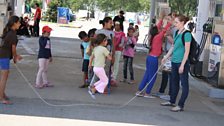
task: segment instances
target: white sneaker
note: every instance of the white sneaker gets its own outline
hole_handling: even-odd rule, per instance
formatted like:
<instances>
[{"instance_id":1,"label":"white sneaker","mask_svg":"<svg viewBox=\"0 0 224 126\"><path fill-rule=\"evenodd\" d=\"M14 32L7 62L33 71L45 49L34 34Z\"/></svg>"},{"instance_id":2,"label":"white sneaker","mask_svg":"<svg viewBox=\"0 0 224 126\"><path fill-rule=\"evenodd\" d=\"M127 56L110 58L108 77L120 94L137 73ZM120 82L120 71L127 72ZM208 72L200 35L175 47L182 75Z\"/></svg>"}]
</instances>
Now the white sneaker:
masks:
<instances>
[{"instance_id":1,"label":"white sneaker","mask_svg":"<svg viewBox=\"0 0 224 126\"><path fill-rule=\"evenodd\" d=\"M92 89L88 90L88 92L93 99L96 99L95 94L90 90Z\"/></svg>"},{"instance_id":2,"label":"white sneaker","mask_svg":"<svg viewBox=\"0 0 224 126\"><path fill-rule=\"evenodd\" d=\"M157 98L151 95L146 94L142 97L147 98L148 98L152 99Z\"/></svg>"},{"instance_id":3,"label":"white sneaker","mask_svg":"<svg viewBox=\"0 0 224 126\"><path fill-rule=\"evenodd\" d=\"M164 93L156 92L157 93L153 93L152 96L159 97L162 95L164 95Z\"/></svg>"},{"instance_id":4,"label":"white sneaker","mask_svg":"<svg viewBox=\"0 0 224 126\"><path fill-rule=\"evenodd\" d=\"M175 104L168 102L164 102L159 105L164 106L170 106L175 107Z\"/></svg>"},{"instance_id":5,"label":"white sneaker","mask_svg":"<svg viewBox=\"0 0 224 126\"><path fill-rule=\"evenodd\" d=\"M177 107L174 107L169 111L176 112L184 111L184 109L179 106L175 106Z\"/></svg>"},{"instance_id":6,"label":"white sneaker","mask_svg":"<svg viewBox=\"0 0 224 126\"><path fill-rule=\"evenodd\" d=\"M138 92L137 91L135 95L138 97L143 97L144 95L144 93L139 91Z\"/></svg>"},{"instance_id":7,"label":"white sneaker","mask_svg":"<svg viewBox=\"0 0 224 126\"><path fill-rule=\"evenodd\" d=\"M170 96L168 95L160 95L162 96L158 96L162 99L168 101L170 101Z\"/></svg>"}]
</instances>

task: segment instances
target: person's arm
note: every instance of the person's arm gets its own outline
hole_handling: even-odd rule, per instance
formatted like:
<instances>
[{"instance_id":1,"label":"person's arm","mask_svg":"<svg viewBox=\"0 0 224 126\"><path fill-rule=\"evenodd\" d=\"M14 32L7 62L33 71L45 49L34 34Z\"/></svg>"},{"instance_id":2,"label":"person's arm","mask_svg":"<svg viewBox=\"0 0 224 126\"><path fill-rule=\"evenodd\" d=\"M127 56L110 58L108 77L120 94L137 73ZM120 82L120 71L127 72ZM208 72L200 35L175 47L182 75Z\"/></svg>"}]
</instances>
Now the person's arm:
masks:
<instances>
[{"instance_id":1,"label":"person's arm","mask_svg":"<svg viewBox=\"0 0 224 126\"><path fill-rule=\"evenodd\" d=\"M184 66L186 62L188 59L189 54L190 50L190 42L185 42L185 51L183 59L179 68L179 73L182 74L184 70Z\"/></svg>"},{"instance_id":2,"label":"person's arm","mask_svg":"<svg viewBox=\"0 0 224 126\"><path fill-rule=\"evenodd\" d=\"M87 55L91 56L92 48L93 48L90 44L87 48L87 52L86 50Z\"/></svg>"},{"instance_id":3,"label":"person's arm","mask_svg":"<svg viewBox=\"0 0 224 126\"><path fill-rule=\"evenodd\" d=\"M161 31L165 33L168 31L166 30L169 30L172 24L171 22L168 22L164 29Z\"/></svg>"},{"instance_id":4,"label":"person's arm","mask_svg":"<svg viewBox=\"0 0 224 126\"><path fill-rule=\"evenodd\" d=\"M170 35L168 35L167 38L169 43L172 44L173 44L174 40L172 36Z\"/></svg>"},{"instance_id":5,"label":"person's arm","mask_svg":"<svg viewBox=\"0 0 224 126\"><path fill-rule=\"evenodd\" d=\"M182 74L184 70L184 66L186 62L188 59L189 54L190 50L191 34L190 33L186 33L184 36L185 44L184 42L185 46L185 50L183 59L179 68L179 74Z\"/></svg>"},{"instance_id":6,"label":"person's arm","mask_svg":"<svg viewBox=\"0 0 224 126\"><path fill-rule=\"evenodd\" d=\"M108 55L107 56L108 61L109 60L113 60L112 56L110 54Z\"/></svg>"},{"instance_id":7,"label":"person's arm","mask_svg":"<svg viewBox=\"0 0 224 126\"><path fill-rule=\"evenodd\" d=\"M132 47L133 49L137 43L136 40L136 38L132 37L131 41L133 42L129 45Z\"/></svg>"},{"instance_id":8,"label":"person's arm","mask_svg":"<svg viewBox=\"0 0 224 126\"><path fill-rule=\"evenodd\" d=\"M172 45L168 52L164 57L161 62L162 62L163 65L167 59L172 55L174 47L174 45Z\"/></svg>"},{"instance_id":9,"label":"person's arm","mask_svg":"<svg viewBox=\"0 0 224 126\"><path fill-rule=\"evenodd\" d=\"M94 55L93 54L90 56L89 63L89 67L91 70L92 66L92 63L94 59Z\"/></svg>"},{"instance_id":10,"label":"person's arm","mask_svg":"<svg viewBox=\"0 0 224 126\"><path fill-rule=\"evenodd\" d=\"M22 59L22 57L21 56L17 54L16 47L16 45L14 43L12 46L12 51L13 59L14 63L18 63L16 62Z\"/></svg>"},{"instance_id":11,"label":"person's arm","mask_svg":"<svg viewBox=\"0 0 224 126\"><path fill-rule=\"evenodd\" d=\"M51 50L51 48L49 48L50 53L49 51L50 54L49 61L52 62L53 60Z\"/></svg>"},{"instance_id":12,"label":"person's arm","mask_svg":"<svg viewBox=\"0 0 224 126\"><path fill-rule=\"evenodd\" d=\"M166 15L165 16L165 12L161 12L160 17L160 19L157 25L157 28L160 29L161 29L161 28L163 24L163 19L164 19Z\"/></svg>"},{"instance_id":13,"label":"person's arm","mask_svg":"<svg viewBox=\"0 0 224 126\"><path fill-rule=\"evenodd\" d=\"M84 58L84 48L82 44L80 46L82 58Z\"/></svg>"},{"instance_id":14,"label":"person's arm","mask_svg":"<svg viewBox=\"0 0 224 126\"><path fill-rule=\"evenodd\" d=\"M162 29L161 28L163 24L163 18L161 18L157 24L158 25L156 25L158 29Z\"/></svg>"}]
</instances>

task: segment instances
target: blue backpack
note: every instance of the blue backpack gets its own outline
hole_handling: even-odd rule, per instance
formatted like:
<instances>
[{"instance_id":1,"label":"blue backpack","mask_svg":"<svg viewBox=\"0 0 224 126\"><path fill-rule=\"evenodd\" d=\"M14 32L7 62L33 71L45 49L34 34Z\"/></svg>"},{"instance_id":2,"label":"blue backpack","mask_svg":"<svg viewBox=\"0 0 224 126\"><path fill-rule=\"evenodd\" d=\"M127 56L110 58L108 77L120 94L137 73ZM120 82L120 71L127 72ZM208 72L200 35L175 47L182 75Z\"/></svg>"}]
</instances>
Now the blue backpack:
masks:
<instances>
[{"instance_id":1,"label":"blue backpack","mask_svg":"<svg viewBox=\"0 0 224 126\"><path fill-rule=\"evenodd\" d=\"M182 33L182 42L185 47L185 43L184 36L186 33L190 33L192 38L191 41L190 48L190 52L188 58L188 59L190 62L190 64L195 64L199 62L200 50L200 46L196 41L192 35L190 31L186 30ZM178 29L175 34L175 37L178 33Z\"/></svg>"}]
</instances>

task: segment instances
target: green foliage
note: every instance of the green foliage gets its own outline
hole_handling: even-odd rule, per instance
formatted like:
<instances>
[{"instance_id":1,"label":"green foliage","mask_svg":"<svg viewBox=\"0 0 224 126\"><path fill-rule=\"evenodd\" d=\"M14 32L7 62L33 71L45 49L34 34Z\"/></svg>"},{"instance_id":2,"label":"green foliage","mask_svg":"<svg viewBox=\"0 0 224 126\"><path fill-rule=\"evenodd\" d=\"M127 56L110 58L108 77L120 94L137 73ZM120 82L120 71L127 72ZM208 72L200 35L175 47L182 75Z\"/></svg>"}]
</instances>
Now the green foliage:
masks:
<instances>
[{"instance_id":1,"label":"green foliage","mask_svg":"<svg viewBox=\"0 0 224 126\"><path fill-rule=\"evenodd\" d=\"M41 8L42 6L42 0L28 0L25 2L29 3L32 8L34 8L34 6L37 2L40 6Z\"/></svg>"},{"instance_id":2,"label":"green foliage","mask_svg":"<svg viewBox=\"0 0 224 126\"><path fill-rule=\"evenodd\" d=\"M171 8L171 10L179 14L183 14L187 16L191 16L189 17L196 15L197 4L197 0L169 0L169 4Z\"/></svg>"},{"instance_id":3,"label":"green foliage","mask_svg":"<svg viewBox=\"0 0 224 126\"><path fill-rule=\"evenodd\" d=\"M134 12L149 12L149 7L150 3L149 1L151 0L97 0L97 6L102 10L108 12L112 11L121 10L121 9L125 11Z\"/></svg>"},{"instance_id":4,"label":"green foliage","mask_svg":"<svg viewBox=\"0 0 224 126\"><path fill-rule=\"evenodd\" d=\"M51 0L50 4L47 6L49 6L48 9L46 13L46 17L47 21L53 22L57 22L57 7L61 7L65 5L67 3L64 3L64 0Z\"/></svg>"}]
</instances>

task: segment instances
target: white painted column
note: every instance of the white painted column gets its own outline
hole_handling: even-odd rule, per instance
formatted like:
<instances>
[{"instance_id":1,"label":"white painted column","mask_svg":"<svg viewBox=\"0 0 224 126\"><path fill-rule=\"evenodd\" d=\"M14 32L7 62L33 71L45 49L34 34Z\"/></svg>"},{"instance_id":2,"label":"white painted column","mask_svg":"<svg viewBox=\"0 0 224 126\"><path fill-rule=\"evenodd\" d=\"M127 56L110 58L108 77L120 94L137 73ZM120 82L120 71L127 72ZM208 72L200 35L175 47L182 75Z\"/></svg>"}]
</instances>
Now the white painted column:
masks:
<instances>
[{"instance_id":1,"label":"white painted column","mask_svg":"<svg viewBox=\"0 0 224 126\"><path fill-rule=\"evenodd\" d=\"M19 16L23 16L21 15L24 14L25 9L24 11L25 7L25 0L15 0L18 2L16 3L15 4L15 15Z\"/></svg>"},{"instance_id":2,"label":"white painted column","mask_svg":"<svg viewBox=\"0 0 224 126\"><path fill-rule=\"evenodd\" d=\"M209 8L210 0L199 0L198 11L197 16L196 31L195 37L196 41L200 44L200 43L202 36L203 30L203 26L206 22L208 18L209 10L210 10Z\"/></svg>"}]
</instances>

